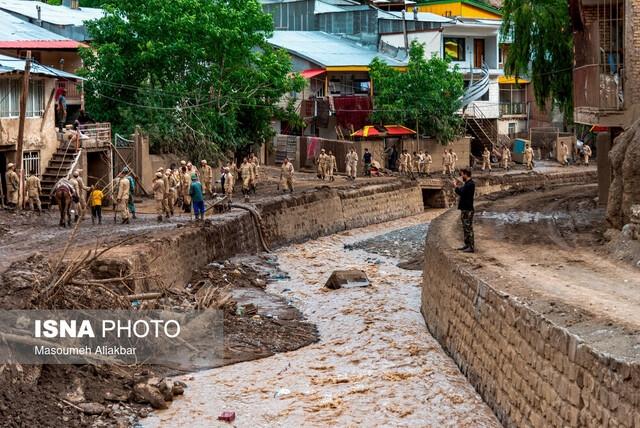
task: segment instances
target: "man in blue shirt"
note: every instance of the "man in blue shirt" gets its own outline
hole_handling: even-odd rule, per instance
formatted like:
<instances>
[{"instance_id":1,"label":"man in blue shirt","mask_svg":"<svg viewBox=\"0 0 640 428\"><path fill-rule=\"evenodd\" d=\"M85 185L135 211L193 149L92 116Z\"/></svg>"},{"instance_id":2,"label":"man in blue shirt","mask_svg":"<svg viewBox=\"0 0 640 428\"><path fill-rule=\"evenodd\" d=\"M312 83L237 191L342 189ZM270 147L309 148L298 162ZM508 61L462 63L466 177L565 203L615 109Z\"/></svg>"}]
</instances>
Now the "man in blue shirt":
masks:
<instances>
[{"instance_id":1,"label":"man in blue shirt","mask_svg":"<svg viewBox=\"0 0 640 428\"><path fill-rule=\"evenodd\" d=\"M131 214L133 219L136 219L136 210L134 201L135 187L136 185L134 177L132 172L129 172L127 176L127 180L128 178L130 184L130 188L128 204L128 209Z\"/></svg>"},{"instance_id":2,"label":"man in blue shirt","mask_svg":"<svg viewBox=\"0 0 640 428\"><path fill-rule=\"evenodd\" d=\"M191 197L193 206L193 210L195 215L195 219L204 219L205 208L202 184L199 181L198 176L194 173L191 177L192 181L189 193Z\"/></svg>"}]
</instances>

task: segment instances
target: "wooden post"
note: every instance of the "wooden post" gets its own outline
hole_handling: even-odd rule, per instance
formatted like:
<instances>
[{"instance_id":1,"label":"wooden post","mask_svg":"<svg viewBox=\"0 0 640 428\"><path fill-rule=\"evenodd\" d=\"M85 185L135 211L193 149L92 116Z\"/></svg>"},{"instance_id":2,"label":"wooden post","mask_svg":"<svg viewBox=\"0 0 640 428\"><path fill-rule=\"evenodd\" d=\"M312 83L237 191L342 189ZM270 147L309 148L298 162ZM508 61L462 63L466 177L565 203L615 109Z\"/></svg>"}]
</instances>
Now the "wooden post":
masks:
<instances>
[{"instance_id":1,"label":"wooden post","mask_svg":"<svg viewBox=\"0 0 640 428\"><path fill-rule=\"evenodd\" d=\"M26 112L27 101L29 92L30 73L31 63L31 52L29 49L26 53L25 66L22 85L19 110L19 124L15 162L19 178L19 186L18 209L22 209L23 197L23 181L24 177L23 164L23 153L24 131Z\"/></svg>"},{"instance_id":2,"label":"wooden post","mask_svg":"<svg viewBox=\"0 0 640 428\"><path fill-rule=\"evenodd\" d=\"M409 48L409 44L407 31L406 14L405 10L403 8L402 12L403 28L404 43L405 51L408 59Z\"/></svg>"}]
</instances>

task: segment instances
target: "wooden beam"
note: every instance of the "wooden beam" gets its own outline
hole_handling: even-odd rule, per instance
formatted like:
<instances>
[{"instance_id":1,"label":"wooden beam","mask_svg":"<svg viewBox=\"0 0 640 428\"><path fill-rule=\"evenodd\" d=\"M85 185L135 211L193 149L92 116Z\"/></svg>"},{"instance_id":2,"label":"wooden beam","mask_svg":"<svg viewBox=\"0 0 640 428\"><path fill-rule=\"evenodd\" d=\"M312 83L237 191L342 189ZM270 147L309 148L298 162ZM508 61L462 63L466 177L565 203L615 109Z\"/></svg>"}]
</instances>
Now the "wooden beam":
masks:
<instances>
[{"instance_id":1,"label":"wooden beam","mask_svg":"<svg viewBox=\"0 0 640 428\"><path fill-rule=\"evenodd\" d=\"M22 85L19 110L19 123L15 161L16 166L19 178L19 188L18 209L21 209L23 201L23 179L24 175L23 166L23 154L24 132L26 113L26 109L29 89L31 62L31 52L29 49L26 53L25 66Z\"/></svg>"}]
</instances>

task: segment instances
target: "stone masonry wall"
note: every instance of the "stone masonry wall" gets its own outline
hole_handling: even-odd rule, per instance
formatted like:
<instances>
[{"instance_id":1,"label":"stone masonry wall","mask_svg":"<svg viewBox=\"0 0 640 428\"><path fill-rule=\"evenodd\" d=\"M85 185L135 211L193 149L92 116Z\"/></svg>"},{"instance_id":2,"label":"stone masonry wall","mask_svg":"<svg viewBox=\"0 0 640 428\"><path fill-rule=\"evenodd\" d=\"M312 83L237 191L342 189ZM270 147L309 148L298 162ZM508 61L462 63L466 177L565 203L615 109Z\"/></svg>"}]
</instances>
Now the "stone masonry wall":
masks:
<instances>
[{"instance_id":1,"label":"stone masonry wall","mask_svg":"<svg viewBox=\"0 0 640 428\"><path fill-rule=\"evenodd\" d=\"M375 223L379 223L417 214L423 211L423 206L421 189L415 184L397 182L346 190L326 189L314 192L282 196L267 203L258 205L264 227L266 238L270 246L280 246L288 243L301 241Z\"/></svg>"},{"instance_id":2,"label":"stone masonry wall","mask_svg":"<svg viewBox=\"0 0 640 428\"><path fill-rule=\"evenodd\" d=\"M273 248L290 243L327 235L348 229L391 220L420 213L423 209L421 190L417 185L399 183L371 186L350 190L327 189L279 197L257 206L262 218L263 228L268 245ZM166 286L186 284L195 269L216 260L226 259L241 254L249 254L261 251L260 241L251 215L244 211L234 210L223 215L214 216L202 225L190 225L155 235L153 239L131 245L111 253L110 257L103 262L104 266L116 265L139 269L164 279ZM156 287L153 281L134 284L137 292L147 291Z\"/></svg>"},{"instance_id":3,"label":"stone masonry wall","mask_svg":"<svg viewBox=\"0 0 640 428\"><path fill-rule=\"evenodd\" d=\"M452 358L504 425L508 427L640 427L640 365L636 362L622 361L596 351L577 337L511 296L503 293L477 277L455 260L456 254L452 249L453 243L446 241L459 221L456 212L452 210L432 222L426 244L421 310L430 331Z\"/></svg>"}]
</instances>

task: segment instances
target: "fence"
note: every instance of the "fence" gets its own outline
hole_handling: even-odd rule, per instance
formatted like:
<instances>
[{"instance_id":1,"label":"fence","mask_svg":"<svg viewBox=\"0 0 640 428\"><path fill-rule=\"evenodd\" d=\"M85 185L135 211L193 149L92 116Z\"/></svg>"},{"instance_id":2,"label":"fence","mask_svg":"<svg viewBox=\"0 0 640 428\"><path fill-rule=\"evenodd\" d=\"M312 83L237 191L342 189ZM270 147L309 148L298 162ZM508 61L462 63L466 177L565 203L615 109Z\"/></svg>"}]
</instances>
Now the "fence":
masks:
<instances>
[{"instance_id":1,"label":"fence","mask_svg":"<svg viewBox=\"0 0 640 428\"><path fill-rule=\"evenodd\" d=\"M597 64L590 64L575 68L573 73L574 81L574 102L576 107L587 107L617 110L623 107L623 70L621 69L619 74L613 74L605 72L605 66Z\"/></svg>"}]
</instances>

